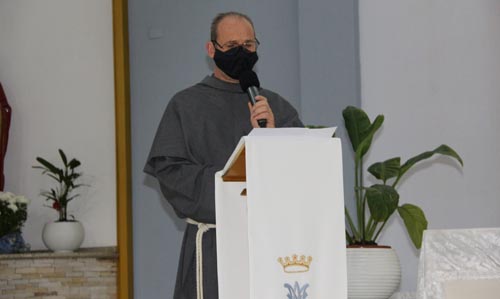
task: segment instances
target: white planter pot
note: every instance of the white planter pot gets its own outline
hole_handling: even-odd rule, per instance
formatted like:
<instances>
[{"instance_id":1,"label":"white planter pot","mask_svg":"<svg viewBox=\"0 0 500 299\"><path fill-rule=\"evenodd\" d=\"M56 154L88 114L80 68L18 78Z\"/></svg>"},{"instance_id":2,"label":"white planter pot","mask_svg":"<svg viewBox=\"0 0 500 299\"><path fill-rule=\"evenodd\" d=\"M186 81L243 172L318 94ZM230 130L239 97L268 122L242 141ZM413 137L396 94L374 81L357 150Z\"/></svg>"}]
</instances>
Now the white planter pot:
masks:
<instances>
[{"instance_id":1,"label":"white planter pot","mask_svg":"<svg viewBox=\"0 0 500 299\"><path fill-rule=\"evenodd\" d=\"M53 222L45 224L42 233L42 238L43 242L47 248L55 252L71 252L78 249L81 245L84 239L84 229L81 223L77 221L68 221L66 222Z\"/></svg>"},{"instance_id":2,"label":"white planter pot","mask_svg":"<svg viewBox=\"0 0 500 299\"><path fill-rule=\"evenodd\" d=\"M396 291L400 283L401 277L401 269L398 257L395 251L391 248L376 247L374 248L347 248L347 263L348 285L348 299L385 299L390 298L392 294Z\"/></svg>"}]
</instances>

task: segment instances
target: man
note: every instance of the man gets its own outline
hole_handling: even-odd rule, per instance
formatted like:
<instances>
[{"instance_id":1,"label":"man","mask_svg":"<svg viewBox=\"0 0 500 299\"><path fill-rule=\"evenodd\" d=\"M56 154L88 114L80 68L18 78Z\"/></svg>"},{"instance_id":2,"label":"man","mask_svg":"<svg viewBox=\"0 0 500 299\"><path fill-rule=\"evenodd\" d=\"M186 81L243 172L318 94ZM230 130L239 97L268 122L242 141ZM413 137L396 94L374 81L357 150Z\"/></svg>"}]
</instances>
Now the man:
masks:
<instances>
[{"instance_id":1,"label":"man","mask_svg":"<svg viewBox=\"0 0 500 299\"><path fill-rule=\"evenodd\" d=\"M254 128L259 127L257 120L263 119L267 120L267 128L282 127L303 126L295 109L279 95L265 89L260 89L254 107L249 103L247 94L241 90L238 79L242 72L251 70L258 59L256 51L259 43L255 35L252 21L244 14L233 12L219 14L213 21L211 28L211 40L206 45L207 54L215 61L215 68L212 76L208 76L199 83L176 94L169 103L160 124L144 171L157 178L162 192L180 218L185 218L188 222L182 246L174 295L174 299L218 299L215 224L215 172L222 169L241 137L246 135ZM201 240L196 244L197 233Z\"/></svg>"}]
</instances>

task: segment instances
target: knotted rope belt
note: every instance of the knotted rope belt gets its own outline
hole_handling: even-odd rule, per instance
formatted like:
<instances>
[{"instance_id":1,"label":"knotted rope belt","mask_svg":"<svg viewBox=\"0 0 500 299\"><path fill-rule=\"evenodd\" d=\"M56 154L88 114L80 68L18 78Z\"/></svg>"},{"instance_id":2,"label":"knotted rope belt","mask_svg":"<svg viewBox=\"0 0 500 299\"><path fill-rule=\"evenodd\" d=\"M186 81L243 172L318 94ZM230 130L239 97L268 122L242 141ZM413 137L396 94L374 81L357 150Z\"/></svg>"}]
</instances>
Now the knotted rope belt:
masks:
<instances>
[{"instance_id":1,"label":"knotted rope belt","mask_svg":"<svg viewBox=\"0 0 500 299\"><path fill-rule=\"evenodd\" d=\"M192 219L188 218L187 217L186 222L193 225L196 225L198 228L196 236L196 270L197 292L197 299L203 299L203 251L202 253L203 234L212 228L216 228L216 224L209 224L198 222Z\"/></svg>"}]
</instances>

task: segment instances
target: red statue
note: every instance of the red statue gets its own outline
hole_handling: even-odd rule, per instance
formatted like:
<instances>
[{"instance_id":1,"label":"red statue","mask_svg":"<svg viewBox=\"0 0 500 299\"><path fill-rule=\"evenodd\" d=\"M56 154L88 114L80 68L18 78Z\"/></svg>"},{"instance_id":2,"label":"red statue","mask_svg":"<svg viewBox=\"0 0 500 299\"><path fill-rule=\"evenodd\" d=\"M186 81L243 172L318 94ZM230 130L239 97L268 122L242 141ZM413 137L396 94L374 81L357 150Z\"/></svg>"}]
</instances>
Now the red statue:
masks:
<instances>
[{"instance_id":1,"label":"red statue","mask_svg":"<svg viewBox=\"0 0 500 299\"><path fill-rule=\"evenodd\" d=\"M0 191L4 190L5 179L4 172L4 160L7 148L9 133L11 118L11 108L8 103L7 99L0 82Z\"/></svg>"}]
</instances>

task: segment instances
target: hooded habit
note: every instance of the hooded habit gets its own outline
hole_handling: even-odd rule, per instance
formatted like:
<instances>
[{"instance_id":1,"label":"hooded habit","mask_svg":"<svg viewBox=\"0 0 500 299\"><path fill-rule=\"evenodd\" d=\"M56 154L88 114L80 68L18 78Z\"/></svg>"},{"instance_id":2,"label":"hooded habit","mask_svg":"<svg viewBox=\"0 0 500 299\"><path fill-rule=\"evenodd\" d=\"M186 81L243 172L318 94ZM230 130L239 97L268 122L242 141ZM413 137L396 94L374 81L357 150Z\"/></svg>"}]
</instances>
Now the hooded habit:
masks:
<instances>
[{"instance_id":1,"label":"hooded habit","mask_svg":"<svg viewBox=\"0 0 500 299\"><path fill-rule=\"evenodd\" d=\"M215 172L222 169L242 136L247 135L252 129L250 121L250 112L247 105L248 97L241 89L239 84L228 83L208 75L199 83L176 94L169 103L159 125L144 171L158 179L162 193L180 218L190 218L198 222L215 224ZM174 299L196 299L196 261L195 254L197 226L188 224L184 234L178 269ZM203 235L203 283L205 299L218 299L216 240L216 229L211 229ZM303 127L296 110L278 94L265 89L259 89L260 94L267 98L274 115L276 127Z\"/></svg>"}]
</instances>

